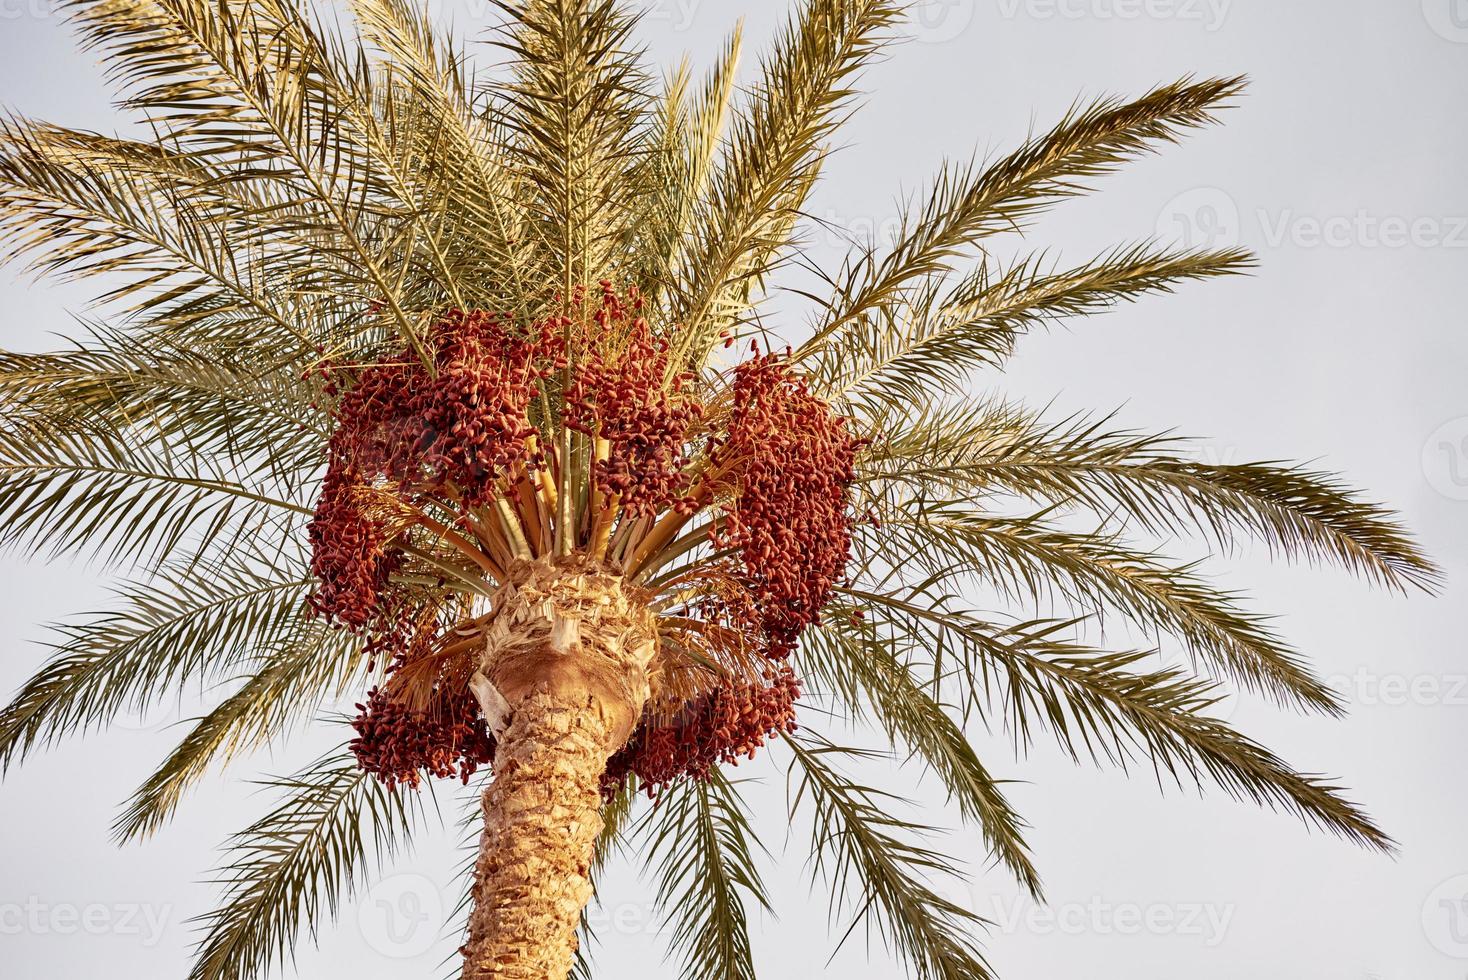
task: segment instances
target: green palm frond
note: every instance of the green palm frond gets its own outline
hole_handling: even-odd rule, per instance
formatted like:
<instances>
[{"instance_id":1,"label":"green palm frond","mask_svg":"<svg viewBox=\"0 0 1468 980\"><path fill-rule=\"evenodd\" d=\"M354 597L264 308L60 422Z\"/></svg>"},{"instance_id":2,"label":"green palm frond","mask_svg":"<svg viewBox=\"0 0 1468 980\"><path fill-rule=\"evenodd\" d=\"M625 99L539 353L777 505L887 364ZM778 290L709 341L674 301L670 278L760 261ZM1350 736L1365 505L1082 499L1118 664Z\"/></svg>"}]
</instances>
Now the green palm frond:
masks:
<instances>
[{"instance_id":1,"label":"green palm frond","mask_svg":"<svg viewBox=\"0 0 1468 980\"><path fill-rule=\"evenodd\" d=\"M910 964L919 980L989 980L991 973L968 933L982 922L976 916L934 892L931 879L956 876L958 869L942 853L913 842L932 831L893 814L900 804L894 796L854 783L836 768L840 761L870 758L870 754L839 746L811 734L784 739L793 754L791 818L808 799L815 833L813 863L815 872L830 884L839 904L855 910L845 936L862 925L882 938Z\"/></svg>"},{"instance_id":2,"label":"green palm frond","mask_svg":"<svg viewBox=\"0 0 1468 980\"><path fill-rule=\"evenodd\" d=\"M308 350L315 341L297 326L303 312L293 292L280 287L302 275L283 278L262 258L273 218L247 219L246 215L278 215L283 225L289 217L280 198L175 150L13 119L0 125L0 249L7 260L27 260L34 271L72 277L113 276L100 300L151 310L162 317L185 323L220 315L267 324Z\"/></svg>"},{"instance_id":3,"label":"green palm frond","mask_svg":"<svg viewBox=\"0 0 1468 980\"><path fill-rule=\"evenodd\" d=\"M228 563L198 564L187 570L165 570L149 582L132 585L119 591L120 609L86 616L56 628L60 638L52 658L29 680L0 714L0 766L6 768L59 738L104 726L125 709L141 712L178 694L188 682L223 681L232 669L262 649L299 638L311 627L304 615L306 598L313 585L302 568L273 570L266 563L237 560Z\"/></svg>"},{"instance_id":4,"label":"green palm frond","mask_svg":"<svg viewBox=\"0 0 1468 980\"><path fill-rule=\"evenodd\" d=\"M650 302L656 306L672 283L672 273L683 264L682 252L705 199L734 98L736 77L742 48L742 26L731 34L720 58L697 93L688 95L690 73L686 61L666 82L661 111L657 117L645 165L653 171L648 177L656 190L649 197L646 214L637 231L641 239L633 251L643 264L638 279L648 284L646 291Z\"/></svg>"},{"instance_id":5,"label":"green palm frond","mask_svg":"<svg viewBox=\"0 0 1468 980\"><path fill-rule=\"evenodd\" d=\"M861 462L860 482L877 488L897 483L919 491L929 488L973 494L1011 494L1055 504L1079 504L1105 515L1117 510L1144 530L1163 535L1202 531L1227 550L1241 537L1256 537L1286 557L1334 563L1381 584L1399 588L1433 586L1439 574L1389 510L1361 499L1335 476L1281 463L1212 464L1187 457L1188 443L1175 437L1108 429L1109 418L1073 418L1054 423L1005 405L948 408L904 423L894 414L883 419L880 430L891 435L878 442Z\"/></svg>"},{"instance_id":6,"label":"green palm frond","mask_svg":"<svg viewBox=\"0 0 1468 980\"><path fill-rule=\"evenodd\" d=\"M857 540L859 551L874 557L905 553L935 581L961 586L966 578L1001 589L1008 597L1036 604L1057 594L1077 607L1079 616L1116 609L1139 627L1167 632L1185 643L1190 653L1248 689L1269 695L1281 702L1336 715L1344 709L1338 698L1309 673L1308 666L1268 625L1266 619L1241 607L1237 598L1200 575L1197 565L1162 564L1155 555L1132 549L1106 529L1084 533L1065 531L1046 523L1048 512L1019 519L980 516L959 501L910 500L896 506L876 509L880 524L863 530Z\"/></svg>"},{"instance_id":7,"label":"green palm frond","mask_svg":"<svg viewBox=\"0 0 1468 980\"><path fill-rule=\"evenodd\" d=\"M292 777L273 780L266 784L283 798L280 805L230 840L227 862L217 869L215 882L224 888L221 906L199 919L203 935L190 980L239 980L258 977L291 959L294 942L303 927L314 937L321 921L334 914L341 901L351 896L360 878L406 845L421 817L421 798L404 788L390 789L359 769L349 752L324 758Z\"/></svg>"},{"instance_id":8,"label":"green palm frond","mask_svg":"<svg viewBox=\"0 0 1468 980\"><path fill-rule=\"evenodd\" d=\"M807 632L798 659L803 679L817 687L817 693L832 696L856 719L870 718L896 746L902 745L922 761L957 805L963 818L979 827L990 850L1033 896L1040 898L1040 879L1022 835L1027 826L1003 795L1003 783L987 770L960 726L933 696L933 685L922 682L914 675L914 657L905 657L907 644L898 638L881 634L876 627L856 619L860 606L837 603L830 607L824 624Z\"/></svg>"},{"instance_id":9,"label":"green palm frond","mask_svg":"<svg viewBox=\"0 0 1468 980\"><path fill-rule=\"evenodd\" d=\"M108 562L146 568L167 554L176 558L226 552L246 533L254 533L309 516L309 507L274 493L290 489L263 487L240 481L228 468L228 460L178 457L161 448L140 444L102 421L40 411L18 412L0 423L0 547L91 552Z\"/></svg>"},{"instance_id":10,"label":"green palm frond","mask_svg":"<svg viewBox=\"0 0 1468 980\"><path fill-rule=\"evenodd\" d=\"M1268 750L1205 712L1219 700L1219 688L1180 669L1133 670L1152 655L1148 652L1100 653L1064 639L1073 622L1040 622L1001 627L948 607L941 599L919 593L908 596L849 591L890 634L922 637L932 652L935 678L952 668L971 709L986 718L997 715L1021 747L1029 745L1038 731L1047 731L1075 760L1106 761L1125 767L1139 758L1177 782L1211 780L1235 798L1284 809L1319 827L1366 846L1389 851L1393 843L1367 816L1324 780L1296 772Z\"/></svg>"},{"instance_id":11,"label":"green palm frond","mask_svg":"<svg viewBox=\"0 0 1468 980\"><path fill-rule=\"evenodd\" d=\"M907 287L946 273L965 250L981 240L1000 233L1022 230L1034 216L1061 200L1088 192L1090 181L1163 144L1174 142L1186 131L1213 122L1215 113L1243 91L1244 79L1226 78L1194 83L1187 79L1159 88L1130 103L1108 98L1074 109L1053 129L986 167L945 170L917 212L905 214L896 245L879 261L870 250L859 253L814 335L800 347L801 356L821 349L833 336L884 307L897 305Z\"/></svg>"},{"instance_id":12,"label":"green palm frond","mask_svg":"<svg viewBox=\"0 0 1468 980\"><path fill-rule=\"evenodd\" d=\"M494 0L511 21L500 43L513 57L514 78L504 94L503 121L510 134L509 146L521 173L532 186L530 208L547 252L558 257L560 272L550 285L569 295L575 286L594 282L631 230L622 224L637 211L633 204L639 184L634 178L649 150L640 127L652 101L647 78L629 38L637 20L614 0Z\"/></svg>"},{"instance_id":13,"label":"green palm frond","mask_svg":"<svg viewBox=\"0 0 1468 980\"><path fill-rule=\"evenodd\" d=\"M359 641L314 622L311 628L264 655L251 667L256 669L237 690L195 723L172 753L136 791L113 825L119 842L152 835L170 819L186 793L208 775L242 755L272 745L292 727L308 720L323 700L346 693L348 681L361 682L362 655Z\"/></svg>"},{"instance_id":14,"label":"green palm frond","mask_svg":"<svg viewBox=\"0 0 1468 980\"><path fill-rule=\"evenodd\" d=\"M1072 270L1046 271L1040 258L1024 260L1008 271L994 272L985 265L951 288L936 283L904 297L900 304L883 308L826 344L810 367L817 389L833 400L876 415L884 406L903 406L930 399L934 392L958 393L976 368L999 364L1012 353L1018 337L1034 327L1071 316L1096 314L1149 293L1168 292L1179 282L1239 274L1252 266L1252 257L1241 249L1209 252L1167 250L1144 244L1121 248Z\"/></svg>"},{"instance_id":15,"label":"green palm frond","mask_svg":"<svg viewBox=\"0 0 1468 980\"><path fill-rule=\"evenodd\" d=\"M825 155L825 144L849 102L849 82L874 55L900 15L902 5L888 0L809 0L798 22L790 23L777 40L773 55L762 61L759 77L734 120L726 149L714 171L708 202L694 228L669 318L681 328L673 343L677 369L699 369L720 335L742 314L773 261L788 244L801 206L811 191Z\"/></svg>"},{"instance_id":16,"label":"green palm frond","mask_svg":"<svg viewBox=\"0 0 1468 980\"><path fill-rule=\"evenodd\" d=\"M202 4L185 0L75 0L69 8L84 37L107 57L115 80L132 92L127 106L141 112L157 132L158 144L187 153L188 158L221 171L211 183L244 183L267 198L268 206L235 212L250 219L230 238L294 260L317 294L368 298L382 304L392 325L412 345L418 344L417 329L410 316L405 282L410 271L420 267L418 249L413 247L422 226L392 195L392 180L363 138L361 122L372 103L366 59L347 57L341 46L328 39L291 0L261 0L247 4Z\"/></svg>"},{"instance_id":17,"label":"green palm frond","mask_svg":"<svg viewBox=\"0 0 1468 980\"><path fill-rule=\"evenodd\" d=\"M679 975L686 980L755 980L748 928L747 900L770 912L771 904L754 862L754 832L736 786L718 771L709 780L687 781L658 800L658 807L643 818L638 833L646 842L643 849L647 872L656 883L658 907L670 925L669 944L679 963Z\"/></svg>"},{"instance_id":18,"label":"green palm frond","mask_svg":"<svg viewBox=\"0 0 1468 980\"><path fill-rule=\"evenodd\" d=\"M495 299L523 316L534 311L544 257L523 246L529 234L521 186L525 181L511 165L511 158L490 122L477 111L467 52L435 28L422 9L406 0L354 0L351 6L367 43L388 59L389 67L377 76L381 118L367 117L363 125L375 126L376 142L387 144L387 153L402 155L400 180L412 189L407 196L416 198L418 225L435 229L429 237L433 265L448 274L442 286L457 301Z\"/></svg>"},{"instance_id":19,"label":"green palm frond","mask_svg":"<svg viewBox=\"0 0 1468 980\"><path fill-rule=\"evenodd\" d=\"M150 445L177 465L182 458L207 463L223 461L230 474L253 474L266 486L292 494L315 479L329 431L323 410L315 404L320 390L291 372L262 372L252 364L255 348L218 344L180 348L153 337L150 341L95 325L85 348L41 355L0 352L0 397L20 408L19 417L91 419L135 445ZM45 438L45 425L35 425L23 434L39 441Z\"/></svg>"}]
</instances>

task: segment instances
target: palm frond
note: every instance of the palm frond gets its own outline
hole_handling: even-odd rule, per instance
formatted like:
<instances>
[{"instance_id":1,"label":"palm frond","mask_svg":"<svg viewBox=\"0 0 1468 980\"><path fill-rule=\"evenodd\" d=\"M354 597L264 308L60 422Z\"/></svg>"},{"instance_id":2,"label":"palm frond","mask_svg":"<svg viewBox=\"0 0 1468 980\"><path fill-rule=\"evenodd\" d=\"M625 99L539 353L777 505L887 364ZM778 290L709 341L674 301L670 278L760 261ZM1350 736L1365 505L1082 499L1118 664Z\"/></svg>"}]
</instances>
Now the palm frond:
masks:
<instances>
[{"instance_id":1,"label":"palm frond","mask_svg":"<svg viewBox=\"0 0 1468 980\"><path fill-rule=\"evenodd\" d=\"M172 816L186 794L207 775L242 755L275 743L289 728L307 719L326 698L344 693L348 680L361 680L362 655L356 639L318 624L259 659L256 671L237 690L195 724L160 767L137 789L113 825L118 842L150 836L162 827Z\"/></svg>"},{"instance_id":2,"label":"palm frond","mask_svg":"<svg viewBox=\"0 0 1468 980\"><path fill-rule=\"evenodd\" d=\"M410 243L419 228L391 197L391 185L350 122L370 85L355 72L368 69L365 60L352 61L290 0L261 0L217 4L196 0L71 0L68 9L84 37L107 57L114 80L132 92L128 102L156 129L158 143L185 151L189 159L226 169L224 180L263 188L276 197L272 209L256 208L243 231L289 231L290 251L318 282L331 282L337 294L381 303L389 321L411 346L420 344L403 289L404 278L419 256ZM277 209L289 213L289 222L273 219ZM385 264L384 255L394 255L395 266Z\"/></svg>"},{"instance_id":3,"label":"palm frond","mask_svg":"<svg viewBox=\"0 0 1468 980\"><path fill-rule=\"evenodd\" d=\"M878 509L878 526L863 528L857 539L859 550L875 559L896 554L910 555L932 582L947 582L956 587L969 575L1011 597L1037 604L1055 592L1074 605L1079 616L1116 609L1139 628L1161 630L1185 642L1188 652L1253 691L1269 695L1281 702L1338 716L1344 710L1341 701L1310 673L1307 664L1270 628L1266 619L1241 607L1239 597L1214 585L1198 573L1197 565L1166 564L1152 554L1129 548L1107 529L1082 533L1064 531L1045 522L1048 512L1017 519L976 515L963 501L923 499Z\"/></svg>"},{"instance_id":4,"label":"palm frond","mask_svg":"<svg viewBox=\"0 0 1468 980\"><path fill-rule=\"evenodd\" d=\"M473 79L467 71L468 54L433 25L423 9L405 0L354 0L351 6L365 42L381 54L385 62L378 71L357 73L371 87L375 103L353 113L355 125L374 157L383 160L395 196L406 205L425 252L424 264L446 300L464 308L492 301L523 316L530 313L540 286L531 284L541 277L535 266L545 257L525 247L527 218L520 191L524 179L515 172L502 140L474 106Z\"/></svg>"},{"instance_id":5,"label":"palm frond","mask_svg":"<svg viewBox=\"0 0 1468 980\"><path fill-rule=\"evenodd\" d=\"M548 286L568 299L574 287L595 282L609 267L611 258L632 230L623 224L637 209L633 206L640 183L634 179L647 149L641 121L651 102L647 81L631 36L637 19L615 0L494 0L510 20L500 44L512 55L513 80L502 96L503 123L511 134L509 147L517 169L531 187L531 208L538 234L560 266L560 272Z\"/></svg>"},{"instance_id":6,"label":"palm frond","mask_svg":"<svg viewBox=\"0 0 1468 980\"><path fill-rule=\"evenodd\" d=\"M692 98L688 94L690 72L685 62L666 82L662 106L649 141L652 148L644 164L652 170L648 180L656 189L648 200L645 217L639 222L633 251L649 303L656 308L672 284L673 271L682 265L682 254L707 191L732 104L742 45L742 24L729 37L719 59L699 91Z\"/></svg>"},{"instance_id":7,"label":"palm frond","mask_svg":"<svg viewBox=\"0 0 1468 980\"><path fill-rule=\"evenodd\" d=\"M280 198L212 170L188 156L161 147L20 120L0 123L0 248L6 261L27 260L33 271L67 277L109 276L102 302L133 301L132 309L149 309L180 321L224 313L269 325L307 351L317 340L301 331L302 310L277 270L262 261L262 226L273 229L277 221L265 217L243 220L246 215L272 215L286 209Z\"/></svg>"},{"instance_id":8,"label":"palm frond","mask_svg":"<svg viewBox=\"0 0 1468 980\"><path fill-rule=\"evenodd\" d=\"M908 962L919 980L989 980L991 973L967 932L981 923L975 915L935 893L929 882L935 877L952 877L958 870L942 853L911 841L932 831L894 815L900 804L894 796L854 783L834 766L840 759L854 760L868 755L808 734L784 739L794 755L791 818L808 798L815 835L813 861L815 872L831 885L839 902L856 910L846 936L860 924L875 932Z\"/></svg>"},{"instance_id":9,"label":"palm frond","mask_svg":"<svg viewBox=\"0 0 1468 980\"><path fill-rule=\"evenodd\" d=\"M798 22L786 25L771 56L762 61L759 78L734 120L728 144L714 172L709 198L697 221L672 300L669 320L681 327L672 344L676 370L699 369L721 333L740 316L774 258L788 245L800 208L810 192L825 155L825 145L850 98L849 81L880 51L886 32L900 16L902 5L888 0L809 0Z\"/></svg>"},{"instance_id":10,"label":"palm frond","mask_svg":"<svg viewBox=\"0 0 1468 980\"><path fill-rule=\"evenodd\" d=\"M964 249L995 233L1022 230L1031 218L1060 200L1088 192L1090 181L1161 145L1177 141L1184 132L1213 122L1215 111L1243 92L1242 78L1218 78L1195 83L1187 79L1157 88L1129 104L1110 97L1074 108L1058 125L983 169L946 169L918 211L905 215L897 244L880 261L868 252L852 263L846 279L812 338L802 345L801 355L820 349L832 335L883 307L894 305L908 286L944 273Z\"/></svg>"},{"instance_id":11,"label":"palm frond","mask_svg":"<svg viewBox=\"0 0 1468 980\"><path fill-rule=\"evenodd\" d=\"M179 559L229 550L243 533L298 521L312 512L306 505L274 494L279 489L245 482L227 469L228 460L195 457L139 443L101 419L54 413L41 407L17 410L0 424L0 546L77 552L87 549L104 560L145 568L167 554Z\"/></svg>"},{"instance_id":12,"label":"palm frond","mask_svg":"<svg viewBox=\"0 0 1468 980\"><path fill-rule=\"evenodd\" d=\"M902 655L908 642L904 638L881 635L876 628L857 619L858 605L833 603L826 614L825 624L811 629L803 638L798 661L803 681L815 685L818 693L833 696L856 719L870 718L896 746L899 742L909 748L940 781L966 820L978 826L994 855L1036 899L1040 898L1041 883L1022 835L1027 826L1003 794L1002 782L985 767L959 725L916 677Z\"/></svg>"},{"instance_id":13,"label":"palm frond","mask_svg":"<svg viewBox=\"0 0 1468 980\"><path fill-rule=\"evenodd\" d=\"M304 603L314 583L300 570L271 575L256 565L241 563L195 566L190 570L165 571L153 580L122 589L120 609L85 617L57 627L61 640L53 657L27 682L0 715L0 768L6 768L61 737L106 725L119 712L130 709L141 711L179 693L187 681L222 680L232 668L255 652L300 635L309 626Z\"/></svg>"},{"instance_id":14,"label":"palm frond","mask_svg":"<svg viewBox=\"0 0 1468 980\"><path fill-rule=\"evenodd\" d=\"M1033 328L1068 317L1097 314L1150 293L1169 292L1180 282L1240 274L1254 265L1248 252L1234 249L1213 252L1164 249L1145 243L1118 249L1074 269L1047 271L1040 257L1023 260L1007 271L994 272L985 265L951 289L937 283L907 296L899 306L883 307L824 346L810 367L818 390L833 400L875 414L883 407L930 399L934 391L957 392L977 368L999 364L1012 353L1018 337Z\"/></svg>"},{"instance_id":15,"label":"palm frond","mask_svg":"<svg viewBox=\"0 0 1468 980\"><path fill-rule=\"evenodd\" d=\"M1253 536L1286 557L1337 564L1375 582L1400 589L1410 586L1432 589L1439 574L1390 511L1347 489L1335 475L1278 463L1213 464L1188 457L1189 443L1177 437L1108 429L1109 419L1081 417L1052 422L1007 406L981 405L975 408L946 409L904 422L894 413L881 420L881 431L892 434L875 444L860 464L859 481L876 491L885 484L975 494L1010 494L1056 504L1087 506L1102 515L1117 511L1144 530L1164 535L1202 531L1227 550L1241 537Z\"/></svg>"},{"instance_id":16,"label":"palm frond","mask_svg":"<svg viewBox=\"0 0 1468 980\"><path fill-rule=\"evenodd\" d=\"M228 862L217 869L215 881L223 887L222 905L198 920L204 933L189 980L250 980L289 960L295 940L303 926L314 936L320 922L335 912L340 902L351 895L361 878L408 841L421 814L420 798L405 788L390 789L360 769L348 752L320 760L293 777L277 779L265 784L278 791L283 803L231 839Z\"/></svg>"},{"instance_id":17,"label":"palm frond","mask_svg":"<svg viewBox=\"0 0 1468 980\"><path fill-rule=\"evenodd\" d=\"M289 372L262 372L253 365L260 351L235 345L176 346L156 337L146 340L129 333L94 325L84 348L47 354L0 353L0 398L19 408L19 415L98 420L99 426L136 446L149 446L176 462L189 458L222 463L230 474L256 476L264 485L293 494L315 479L329 431L318 388Z\"/></svg>"},{"instance_id":18,"label":"palm frond","mask_svg":"<svg viewBox=\"0 0 1468 980\"><path fill-rule=\"evenodd\" d=\"M952 608L930 595L915 594L908 597L851 590L850 595L894 632L920 635L933 651L935 677L948 659L973 708L983 714L995 709L1020 746L1028 745L1037 730L1047 730L1071 757L1126 766L1140 757L1160 776L1200 785L1206 777L1236 798L1285 810L1356 843L1385 851L1394 845L1362 810L1342 797L1338 788L1318 777L1299 773L1263 747L1205 712L1218 700L1217 687L1174 668L1134 672L1150 652L1107 653L1090 650L1062 638L1071 623L1037 622L1002 628Z\"/></svg>"},{"instance_id":19,"label":"palm frond","mask_svg":"<svg viewBox=\"0 0 1468 980\"><path fill-rule=\"evenodd\" d=\"M679 963L679 975L686 980L755 980L748 929L747 899L768 911L771 904L754 862L748 813L734 784L716 770L708 780L687 780L663 795L640 825L646 869L656 883L658 908L671 925L669 944Z\"/></svg>"}]
</instances>

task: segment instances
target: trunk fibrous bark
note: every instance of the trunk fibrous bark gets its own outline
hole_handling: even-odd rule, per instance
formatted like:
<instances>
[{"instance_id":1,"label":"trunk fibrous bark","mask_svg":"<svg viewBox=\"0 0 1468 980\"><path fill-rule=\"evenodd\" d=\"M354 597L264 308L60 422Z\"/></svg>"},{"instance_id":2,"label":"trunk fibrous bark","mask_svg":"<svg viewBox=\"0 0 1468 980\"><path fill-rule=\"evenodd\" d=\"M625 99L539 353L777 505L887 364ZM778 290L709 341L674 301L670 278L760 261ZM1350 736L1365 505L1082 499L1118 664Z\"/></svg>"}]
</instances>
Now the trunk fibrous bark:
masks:
<instances>
[{"instance_id":1,"label":"trunk fibrous bark","mask_svg":"<svg viewBox=\"0 0 1468 980\"><path fill-rule=\"evenodd\" d=\"M590 869L601 828L601 783L608 759L627 742L648 699L658 636L654 616L620 576L579 556L519 563L494 598L495 613L473 688L497 738L493 779L483 795L484 822L463 966L464 980L564 980L572 966L581 914L592 895Z\"/></svg>"}]
</instances>

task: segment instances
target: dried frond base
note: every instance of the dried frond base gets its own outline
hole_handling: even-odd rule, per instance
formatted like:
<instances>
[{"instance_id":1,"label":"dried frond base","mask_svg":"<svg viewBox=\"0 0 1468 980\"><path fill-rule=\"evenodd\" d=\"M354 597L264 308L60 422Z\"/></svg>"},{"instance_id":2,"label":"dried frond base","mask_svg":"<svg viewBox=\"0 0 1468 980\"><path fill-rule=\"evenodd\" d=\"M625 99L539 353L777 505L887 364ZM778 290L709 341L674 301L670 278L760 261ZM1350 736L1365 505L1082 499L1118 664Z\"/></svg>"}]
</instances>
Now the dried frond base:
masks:
<instances>
[{"instance_id":1,"label":"dried frond base","mask_svg":"<svg viewBox=\"0 0 1468 980\"><path fill-rule=\"evenodd\" d=\"M516 563L509 571L509 580L493 597L496 613L486 630L486 643L479 673L492 684L512 712L530 692L540 689L567 700L587 699L606 716L609 731L619 746L631 733L650 694L649 668L657 652L657 623L640 598L628 593L622 577L579 554L562 559Z\"/></svg>"}]
</instances>

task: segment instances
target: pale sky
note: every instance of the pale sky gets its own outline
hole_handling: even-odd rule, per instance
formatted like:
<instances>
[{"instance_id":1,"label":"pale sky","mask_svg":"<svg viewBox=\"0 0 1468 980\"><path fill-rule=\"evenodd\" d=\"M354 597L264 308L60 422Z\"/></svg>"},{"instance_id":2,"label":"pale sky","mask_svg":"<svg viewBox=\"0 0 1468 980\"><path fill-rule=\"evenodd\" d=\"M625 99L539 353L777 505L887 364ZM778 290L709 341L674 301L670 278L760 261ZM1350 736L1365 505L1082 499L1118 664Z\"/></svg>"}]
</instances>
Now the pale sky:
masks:
<instances>
[{"instance_id":1,"label":"pale sky","mask_svg":"<svg viewBox=\"0 0 1468 980\"><path fill-rule=\"evenodd\" d=\"M975 865L962 899L993 923L982 943L1001 978L1157 980L1460 980L1468 975L1468 862L1462 748L1468 737L1468 386L1462 291L1468 266L1468 3L1463 0L930 0L917 6L911 42L896 47L862 82L868 94L810 207L814 217L854 232L883 234L898 208L945 161L1006 149L1084 95L1133 94L1184 75L1251 74L1253 88L1225 123L1103 182L1099 195L1058 208L1026 242L1070 261L1154 235L1198 245L1246 244L1261 254L1255 277L1202 284L1025 342L1009 373L980 383L1062 412L1119 409L1121 424L1207 437L1203 451L1219 461L1299 459L1340 472L1401 512L1449 576L1440 598L1379 594L1337 572L1269 565L1262 551L1219 563L1230 585L1247 589L1354 706L1343 722L1286 716L1248 698L1228 707L1233 722L1307 771L1331 773L1402 843L1400 857L1382 858L1221 795L1159 790L1148 774L1077 769L1045 747L1017 760L1002 734L973 733L990 766L1010 780L1052 903L1048 912L1025 902L969 832L935 842ZM217 845L271 802L248 784L262 772L286 774L330 746L320 731L225 772L184 804L174 825L148 845L114 848L108 830L119 805L180 735L191 703L39 754L0 784L0 977L50 979L184 976ZM437 927L457 899L458 796L442 792L446 829L388 864L370 890L300 948L300 977L442 977L458 940ZM784 760L778 753L738 773L763 782L750 790L779 918L757 917L757 961L768 980L887 980L903 973L857 933L832 961L823 889L810 886L803 838L786 834ZM98 69L43 0L0 0L0 103L13 111L83 127L116 128ZM0 692L12 692L45 656L43 623L108 603L96 571L67 561L50 564L0 559ZM706 65L738 15L747 16L746 52L757 52L785 11L785 0L643 0L651 56L667 65L685 51ZM676 975L661 959L657 916L624 864L602 883L600 976L643 980ZM89 296L85 288L32 283L0 270L0 346L29 350L50 345ZM880 769L862 773L910 800L917 815L947 824L937 789ZM486 26L485 0L450 0L438 8L468 32ZM837 261L837 235L816 235L813 258Z\"/></svg>"}]
</instances>

